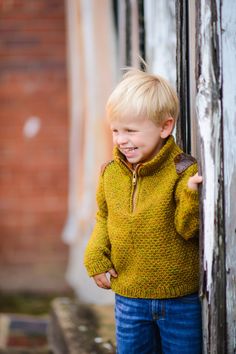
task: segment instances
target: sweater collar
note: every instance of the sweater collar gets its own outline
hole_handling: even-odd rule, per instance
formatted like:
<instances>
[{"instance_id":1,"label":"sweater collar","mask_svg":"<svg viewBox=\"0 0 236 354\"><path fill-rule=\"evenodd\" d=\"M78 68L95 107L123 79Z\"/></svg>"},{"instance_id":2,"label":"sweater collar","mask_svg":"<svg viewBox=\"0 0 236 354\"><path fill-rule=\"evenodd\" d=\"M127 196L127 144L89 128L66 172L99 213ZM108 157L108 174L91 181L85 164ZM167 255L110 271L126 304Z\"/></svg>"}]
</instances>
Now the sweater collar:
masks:
<instances>
[{"instance_id":1,"label":"sweater collar","mask_svg":"<svg viewBox=\"0 0 236 354\"><path fill-rule=\"evenodd\" d=\"M141 163L136 166L136 170L140 176L142 176L150 174L158 170L162 169L169 159L173 158L177 155L183 151L176 145L173 135L172 137L172 135L167 138L167 139L165 143L160 150L157 155L152 158L151 160L144 163ZM132 170L132 165L126 160L124 156L115 145L113 152L114 159L120 166L126 170L128 170L126 169Z\"/></svg>"}]
</instances>

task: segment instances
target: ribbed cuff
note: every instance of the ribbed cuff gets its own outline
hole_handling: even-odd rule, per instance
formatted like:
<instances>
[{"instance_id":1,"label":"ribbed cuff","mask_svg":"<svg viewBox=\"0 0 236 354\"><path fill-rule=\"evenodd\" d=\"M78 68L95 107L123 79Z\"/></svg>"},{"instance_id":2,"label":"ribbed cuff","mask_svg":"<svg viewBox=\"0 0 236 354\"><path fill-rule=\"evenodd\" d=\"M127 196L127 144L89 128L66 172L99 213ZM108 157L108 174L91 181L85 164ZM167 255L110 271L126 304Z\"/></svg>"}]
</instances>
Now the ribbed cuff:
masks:
<instances>
[{"instance_id":1,"label":"ribbed cuff","mask_svg":"<svg viewBox=\"0 0 236 354\"><path fill-rule=\"evenodd\" d=\"M199 199L199 194L198 190L193 190L189 188L186 188L188 189L184 189L186 190L184 191L187 198L192 200L194 201L198 201Z\"/></svg>"},{"instance_id":2,"label":"ribbed cuff","mask_svg":"<svg viewBox=\"0 0 236 354\"><path fill-rule=\"evenodd\" d=\"M97 261L93 262L85 263L85 266L87 270L89 276L91 277L97 274L105 273L106 272L112 268L113 268L113 266L109 259L104 259L106 260Z\"/></svg>"}]
</instances>

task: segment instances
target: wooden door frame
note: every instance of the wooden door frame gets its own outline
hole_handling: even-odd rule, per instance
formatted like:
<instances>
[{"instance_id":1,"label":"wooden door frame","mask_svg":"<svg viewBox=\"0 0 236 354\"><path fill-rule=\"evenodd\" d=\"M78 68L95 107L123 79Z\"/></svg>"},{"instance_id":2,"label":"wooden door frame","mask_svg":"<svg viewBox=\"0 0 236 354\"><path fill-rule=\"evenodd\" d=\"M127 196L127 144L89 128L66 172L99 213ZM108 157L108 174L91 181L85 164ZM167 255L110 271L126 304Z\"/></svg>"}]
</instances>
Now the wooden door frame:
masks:
<instances>
[{"instance_id":1,"label":"wooden door frame","mask_svg":"<svg viewBox=\"0 0 236 354\"><path fill-rule=\"evenodd\" d=\"M195 3L195 11L196 15L195 24L196 61L194 74L196 85L196 124L197 128L196 135L197 156L199 161L199 168L204 178L204 182L200 192L200 212L201 216L200 239L200 252L201 278L200 293L202 301L203 335L203 347L204 353L227 353L226 304L226 283L225 260L224 180L223 169L223 127L222 104L222 83L221 62L221 23L220 0L204 0ZM190 59L189 46L189 9L187 0L176 0L177 28L177 87L181 103L180 120L177 133L178 141L186 152L191 152L191 132L190 99L189 94L191 84L189 66Z\"/></svg>"}]
</instances>

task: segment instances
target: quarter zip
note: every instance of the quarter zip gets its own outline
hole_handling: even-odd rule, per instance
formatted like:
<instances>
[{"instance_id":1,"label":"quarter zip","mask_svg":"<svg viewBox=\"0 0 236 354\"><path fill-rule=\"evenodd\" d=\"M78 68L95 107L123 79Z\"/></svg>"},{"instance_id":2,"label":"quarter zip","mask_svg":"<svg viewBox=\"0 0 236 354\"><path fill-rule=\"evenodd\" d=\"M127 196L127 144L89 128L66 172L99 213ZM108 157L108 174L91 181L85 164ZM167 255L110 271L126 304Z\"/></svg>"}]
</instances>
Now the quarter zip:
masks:
<instances>
[{"instance_id":1,"label":"quarter zip","mask_svg":"<svg viewBox=\"0 0 236 354\"><path fill-rule=\"evenodd\" d=\"M137 173L139 165L137 165L135 169L134 171L133 169L133 175L132 182L133 186L132 191L132 212L134 212L135 208L136 195L137 189L137 183L138 177Z\"/></svg>"},{"instance_id":2,"label":"quarter zip","mask_svg":"<svg viewBox=\"0 0 236 354\"><path fill-rule=\"evenodd\" d=\"M138 171L139 167L143 164L140 164L136 165L135 169L133 170L124 160L120 159L120 160L132 173L132 186L131 205L131 212L134 212L135 206L135 200L137 188L138 175Z\"/></svg>"},{"instance_id":3,"label":"quarter zip","mask_svg":"<svg viewBox=\"0 0 236 354\"><path fill-rule=\"evenodd\" d=\"M137 175L136 170L133 170L133 177L132 182L134 186L136 185L137 181Z\"/></svg>"}]
</instances>

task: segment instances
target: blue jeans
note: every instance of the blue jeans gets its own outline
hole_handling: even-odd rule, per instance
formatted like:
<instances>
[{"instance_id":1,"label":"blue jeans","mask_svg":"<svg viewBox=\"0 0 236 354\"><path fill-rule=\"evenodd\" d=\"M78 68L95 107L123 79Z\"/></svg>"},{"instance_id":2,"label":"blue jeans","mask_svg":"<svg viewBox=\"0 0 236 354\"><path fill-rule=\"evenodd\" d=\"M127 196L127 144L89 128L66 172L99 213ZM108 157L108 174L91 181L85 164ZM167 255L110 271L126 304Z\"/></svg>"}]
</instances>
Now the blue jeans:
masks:
<instances>
[{"instance_id":1,"label":"blue jeans","mask_svg":"<svg viewBox=\"0 0 236 354\"><path fill-rule=\"evenodd\" d=\"M201 305L197 294L193 294L172 299L138 299L124 297L116 294L115 299L116 332L117 350L117 354L201 354L202 350Z\"/></svg>"}]
</instances>

